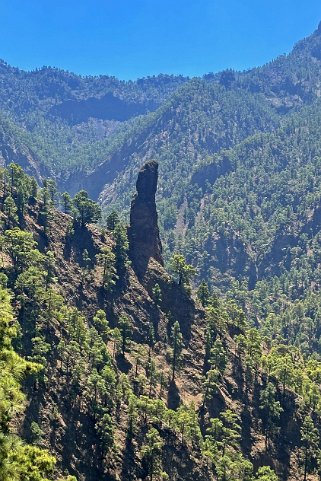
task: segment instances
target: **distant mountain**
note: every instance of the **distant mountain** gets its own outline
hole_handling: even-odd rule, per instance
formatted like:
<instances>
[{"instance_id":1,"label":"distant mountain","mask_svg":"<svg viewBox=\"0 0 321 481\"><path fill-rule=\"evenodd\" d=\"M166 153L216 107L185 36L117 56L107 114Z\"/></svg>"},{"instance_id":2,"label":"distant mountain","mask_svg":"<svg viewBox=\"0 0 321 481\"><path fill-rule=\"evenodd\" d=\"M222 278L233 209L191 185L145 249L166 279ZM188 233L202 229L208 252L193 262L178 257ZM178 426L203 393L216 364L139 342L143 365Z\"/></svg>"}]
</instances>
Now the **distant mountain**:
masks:
<instances>
[{"instance_id":1,"label":"distant mountain","mask_svg":"<svg viewBox=\"0 0 321 481\"><path fill-rule=\"evenodd\" d=\"M181 76L163 75L132 81L121 81L111 76L84 77L52 67L44 67L36 71L26 72L8 65L4 61L0 61L0 109L16 124L25 131L23 142L33 151L38 163L38 169L46 175L50 171L58 180L76 172L77 186L87 173L92 174L96 167L101 171L101 166L109 163L115 151L122 152L121 167L114 170L117 174L130 165L130 148L127 153L126 144L136 145L136 138L149 142L153 132L160 128L166 131L172 127L166 125L166 121L178 124L186 143L197 143L199 132L195 132L195 127L182 124L179 112L184 110L186 115L187 104L191 101L194 111L198 108L196 104L200 99L199 110L203 127L211 130L212 124L219 130L219 117L224 115L219 106L215 109L212 104L227 92L234 92L234 97L244 98L244 91L255 98L249 102L260 102L258 95L264 96L263 105L279 117L306 103L311 103L320 93L320 51L321 33L319 28L312 36L298 43L288 56L282 56L265 66L245 72L226 71L216 74L207 74L201 79L190 79ZM250 136L255 130L265 130L266 121L261 125L261 112L254 113L250 128L242 126L242 108L236 106L237 112L231 126L223 125L225 141L221 142L213 141L211 134L205 134L199 153L197 144L195 150L199 156L233 145L233 141L242 140L247 130ZM107 174L105 181L108 187L112 178ZM190 121L196 120L198 114L193 112ZM209 88L208 97L208 107L206 103L206 88ZM65 185L73 190L72 180ZM231 145L227 139L234 137ZM104 190L100 185L95 189ZM231 103L233 94L229 94ZM228 132L229 126L234 132ZM218 131L216 137L222 136ZM138 148L137 157L141 155Z\"/></svg>"},{"instance_id":2,"label":"distant mountain","mask_svg":"<svg viewBox=\"0 0 321 481\"><path fill-rule=\"evenodd\" d=\"M110 76L90 76L84 77L56 68L46 67L30 72L11 67L4 61L0 59L0 104L1 108L11 113L18 119L28 119L28 115L32 112L39 111L52 118L61 118L68 121L72 124L86 121L90 117L98 119L112 119L118 120L119 111L113 112L112 99L117 103L118 110L124 105L130 105L134 110L126 112L126 119L138 114L139 109L143 112L156 109L172 91L189 79L182 76L162 75L140 79L136 81L122 81ZM79 118L79 112L88 109L88 117ZM132 107L136 105L137 111Z\"/></svg>"},{"instance_id":3,"label":"distant mountain","mask_svg":"<svg viewBox=\"0 0 321 481\"><path fill-rule=\"evenodd\" d=\"M293 208L294 198L290 186L297 183L297 169L312 169L317 179L319 99L321 91L321 30L320 26L311 36L299 42L289 55L283 56L261 67L244 72L225 71L198 79L161 75L132 82L120 81L112 77L84 77L48 67L32 72L23 72L2 62L0 66L0 103L8 130L9 144L19 146L18 151L27 152L20 158L9 153L3 157L6 163L15 158L38 176L53 176L61 189L74 193L83 187L109 211L116 208L128 213L129 201L138 169L146 160L153 159L159 162L160 177L158 199L161 228L166 258L175 250L182 250L198 269L199 275L220 288L229 288L233 279L245 279L251 288L268 276L278 275L292 266L288 258L286 264L278 246L291 230L293 213L284 219L284 210ZM300 206L300 224L303 231L315 204L308 204L304 213L299 196L312 195L310 184L303 184L295 200Z\"/></svg>"},{"instance_id":4,"label":"distant mountain","mask_svg":"<svg viewBox=\"0 0 321 481\"><path fill-rule=\"evenodd\" d=\"M17 133L17 141L24 144L27 149L31 149L37 161L37 168L44 175L50 174L58 178L75 168L85 169L104 158L109 149L110 137L116 137L124 124L137 116L141 116L157 109L171 93L189 80L181 76L162 75L126 82L109 76L91 77L83 77L51 67L44 67L39 70L27 72L12 67L1 60L0 65L0 110L23 132Z\"/></svg>"}]
</instances>

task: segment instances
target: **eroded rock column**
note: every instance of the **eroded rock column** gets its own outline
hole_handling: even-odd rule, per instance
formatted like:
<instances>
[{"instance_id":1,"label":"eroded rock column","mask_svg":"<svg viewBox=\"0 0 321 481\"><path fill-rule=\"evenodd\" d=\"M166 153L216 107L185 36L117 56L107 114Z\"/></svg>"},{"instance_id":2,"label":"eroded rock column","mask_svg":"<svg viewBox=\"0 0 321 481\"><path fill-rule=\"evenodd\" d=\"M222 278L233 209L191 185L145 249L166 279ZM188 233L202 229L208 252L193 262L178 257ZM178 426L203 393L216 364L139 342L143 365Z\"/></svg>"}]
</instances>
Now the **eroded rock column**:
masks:
<instances>
[{"instance_id":1,"label":"eroded rock column","mask_svg":"<svg viewBox=\"0 0 321 481\"><path fill-rule=\"evenodd\" d=\"M131 203L129 235L130 251L130 257L135 271L139 277L143 277L147 269L150 258L154 259L163 266L162 247L159 234L158 221L158 216L156 208L155 196L157 188L158 174L158 164L154 161L150 161L145 164L139 172L136 187L137 192Z\"/></svg>"}]
</instances>

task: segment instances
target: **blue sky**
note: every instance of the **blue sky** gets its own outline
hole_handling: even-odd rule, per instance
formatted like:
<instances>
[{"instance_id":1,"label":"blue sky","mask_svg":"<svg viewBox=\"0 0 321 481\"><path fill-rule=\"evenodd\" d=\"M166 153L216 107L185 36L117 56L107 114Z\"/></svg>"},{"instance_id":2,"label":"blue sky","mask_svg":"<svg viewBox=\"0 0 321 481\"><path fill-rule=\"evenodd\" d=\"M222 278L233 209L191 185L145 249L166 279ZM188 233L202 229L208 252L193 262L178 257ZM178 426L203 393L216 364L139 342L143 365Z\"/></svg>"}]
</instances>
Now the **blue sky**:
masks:
<instances>
[{"instance_id":1,"label":"blue sky","mask_svg":"<svg viewBox=\"0 0 321 481\"><path fill-rule=\"evenodd\" d=\"M82 74L110 74L126 80L161 73L170 73L194 76L227 68L244 69L262 64L283 53L289 52L295 42L314 31L321 20L321 0L138 0L0 0L0 57L15 66L30 70L45 65L56 66Z\"/></svg>"}]
</instances>

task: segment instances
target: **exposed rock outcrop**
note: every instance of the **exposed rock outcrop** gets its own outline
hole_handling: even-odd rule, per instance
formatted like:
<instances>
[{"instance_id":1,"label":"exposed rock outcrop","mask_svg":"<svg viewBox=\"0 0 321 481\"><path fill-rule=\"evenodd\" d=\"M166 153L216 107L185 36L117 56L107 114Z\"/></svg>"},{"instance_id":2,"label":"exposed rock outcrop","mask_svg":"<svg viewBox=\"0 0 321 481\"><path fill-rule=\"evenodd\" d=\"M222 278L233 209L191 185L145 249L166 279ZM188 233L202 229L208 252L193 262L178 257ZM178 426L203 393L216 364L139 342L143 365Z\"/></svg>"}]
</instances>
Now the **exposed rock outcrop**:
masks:
<instances>
[{"instance_id":1,"label":"exposed rock outcrop","mask_svg":"<svg viewBox=\"0 0 321 481\"><path fill-rule=\"evenodd\" d=\"M157 188L158 172L158 164L154 161L150 161L145 164L139 172L136 184L137 192L131 203L129 235L130 251L130 257L135 271L139 278L143 277L147 269L150 258L154 259L163 266L162 249L158 226L158 217L156 207L155 196Z\"/></svg>"}]
</instances>

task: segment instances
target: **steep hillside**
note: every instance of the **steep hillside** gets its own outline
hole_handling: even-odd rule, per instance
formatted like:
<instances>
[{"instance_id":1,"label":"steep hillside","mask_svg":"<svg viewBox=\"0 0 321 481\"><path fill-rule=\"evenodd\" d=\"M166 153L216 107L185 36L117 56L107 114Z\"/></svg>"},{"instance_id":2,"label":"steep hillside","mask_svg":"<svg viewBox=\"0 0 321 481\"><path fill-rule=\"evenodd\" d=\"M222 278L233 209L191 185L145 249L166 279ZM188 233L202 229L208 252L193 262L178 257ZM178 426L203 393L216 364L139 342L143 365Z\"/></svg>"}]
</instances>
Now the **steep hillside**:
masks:
<instances>
[{"instance_id":1,"label":"steep hillside","mask_svg":"<svg viewBox=\"0 0 321 481\"><path fill-rule=\"evenodd\" d=\"M144 128L117 152L120 169L116 170L113 166L113 156L108 156L105 163L98 165L97 171L100 177L106 178L106 188L102 198L123 202L122 194L132 188L134 176L130 174L147 157L155 156L164 168L164 172L161 176L167 186L170 169L174 174L169 187L161 192L161 199L168 199L171 210L180 208L184 201L184 191L187 185L191 188L191 175L197 163L216 152L234 145L255 132L272 130L288 113L316 100L320 95L321 43L321 32L319 28L314 34L298 43L288 56L282 56L268 64L244 73L230 71L204 76L203 80L192 80L175 93L169 101L147 126L144 133ZM95 179L96 168L90 179ZM110 175L112 169L118 176ZM176 179L176 170L181 170Z\"/></svg>"},{"instance_id":2,"label":"steep hillside","mask_svg":"<svg viewBox=\"0 0 321 481\"><path fill-rule=\"evenodd\" d=\"M19 120L27 121L31 112L41 112L50 118L60 118L70 124L85 122L91 117L102 120L126 120L131 117L157 108L172 91L189 79L180 76L162 75L140 79L136 81L122 81L110 76L90 76L84 77L52 67L43 67L37 70L28 72L12 67L2 60L0 64L0 76L1 80L0 95L0 108L11 113Z\"/></svg>"},{"instance_id":3,"label":"steep hillside","mask_svg":"<svg viewBox=\"0 0 321 481\"><path fill-rule=\"evenodd\" d=\"M298 42L289 55L281 56L268 64L240 75L238 79L236 77L236 84L253 92L262 92L275 108L284 113L294 107L298 107L305 103L309 103L314 99L320 97L320 71L321 49L321 22L317 30L310 36Z\"/></svg>"},{"instance_id":4,"label":"steep hillside","mask_svg":"<svg viewBox=\"0 0 321 481\"><path fill-rule=\"evenodd\" d=\"M122 131L122 126L135 117L146 114L157 109L169 95L189 79L179 76L161 75L129 82L121 81L113 77L104 76L96 77L83 77L51 67L44 67L39 70L28 72L10 66L3 61L0 64L0 108L17 126L17 139L32 148L37 159L37 168L44 176L49 174L63 178L71 169L80 168L85 170L105 157L110 149L109 137L114 135L116 143ZM123 131L129 130L127 125Z\"/></svg>"},{"instance_id":5,"label":"steep hillside","mask_svg":"<svg viewBox=\"0 0 321 481\"><path fill-rule=\"evenodd\" d=\"M202 237L205 251L211 251L216 259L204 259L206 271L210 265L224 272L228 271L234 276L244 276L251 271L251 285L264 277L282 273L292 265L287 249L300 245L300 236L305 235L303 243L318 233L319 229L317 210L320 196L320 174L319 169L320 153L320 128L321 104L318 102L312 107L303 110L290 118L283 126L272 133L255 135L231 150L226 150L201 166L193 175L192 181L198 189L198 197L191 198L192 207L199 201L199 208L194 209L190 215L191 219L187 233L188 242L194 243L200 247L198 235ZM234 240L244 254L244 262L237 262L232 250L226 254L229 258L222 257L223 248L215 247L215 242L224 242L223 238ZM221 165L229 165L229 170L223 177L216 174ZM203 225L207 225L207 236L204 235Z\"/></svg>"},{"instance_id":6,"label":"steep hillside","mask_svg":"<svg viewBox=\"0 0 321 481\"><path fill-rule=\"evenodd\" d=\"M162 76L125 83L109 77L85 78L50 68L28 73L0 64L0 157L6 168L0 171L0 304L0 359L4 375L0 377L0 478L9 481L75 481L156 481L164 480L205 481L315 481L321 472L321 330L320 275L321 185L321 105L320 101L321 29L296 45L291 53L253 71L210 74L201 79ZM74 197L58 194L55 183ZM99 207L90 197L101 200L103 219Z\"/></svg>"},{"instance_id":7,"label":"steep hillside","mask_svg":"<svg viewBox=\"0 0 321 481\"><path fill-rule=\"evenodd\" d=\"M182 250L200 271L200 276L219 285L230 284L231 278L221 279L227 271L237 278L244 277L252 288L256 281L272 273L280 273L267 256L258 268L255 256L265 256L266 252L258 252L253 243L260 244L275 242L275 253L278 249L278 237L287 235L279 224L279 234L275 225L270 229L266 222L265 231L260 232L262 225L260 218L255 218L257 209L251 213L252 226L244 219L226 240L215 240L218 220L206 214L204 223L203 209L214 199L207 194L218 186L216 205L226 205L236 196L234 182L240 182L240 190L235 200L240 218L245 214L247 199L256 196L260 188L264 194L267 188L270 194L281 189L282 194L273 199L275 211L282 210L286 201L292 207L293 194L288 191L288 174L279 175L280 163L288 170L294 168L293 159L297 149L297 129L301 130L300 150L301 162L304 158L317 157L318 133L305 126L309 117L316 130L319 120L319 94L320 60L317 52L321 50L321 37L319 28L312 36L298 43L289 56L284 56L265 66L245 73L225 72L219 75L207 76L202 80L193 80L182 87L157 111L142 121L108 155L106 161L97 166L87 177L80 172L71 177L79 189L83 185L95 198L106 181L100 200L108 211L117 208L127 211L129 203L127 193L132 191L136 174L142 162L151 158L156 159L160 165L160 186L158 196L160 219L166 257L175 250ZM253 133L266 133L261 142L272 144L266 148L262 161L269 174L269 184L260 164L259 138L252 139ZM247 249L238 238L239 230L241 236L248 236L251 229L252 245ZM224 152L246 139L246 143L237 148L233 155ZM310 192L311 185L304 184L301 191ZM235 162L239 176L236 180L234 173ZM224 200L220 190L225 181ZM261 177L256 184L255 178L258 173ZM311 110L307 110L307 105L315 105ZM274 140L279 147L273 149ZM228 205L226 212L234 207ZM224 212L222 222L227 220ZM270 135L276 128L278 133ZM240 154L240 161L235 160ZM256 161L249 161L254 156Z\"/></svg>"},{"instance_id":8,"label":"steep hillside","mask_svg":"<svg viewBox=\"0 0 321 481\"><path fill-rule=\"evenodd\" d=\"M319 251L320 217L320 106L319 101L315 106L305 109L293 117L280 129L271 134L255 136L231 151L227 151L199 169L195 174L193 180L200 189L198 197L191 200L193 210L184 241L184 250L188 259L198 266L200 275L216 285L228 287L233 285L235 279L246 285L245 290L254 289L249 295L256 299L256 309L251 302L244 302L257 323L262 321L269 313L283 316L290 308L292 302L307 301L310 307L306 315L311 321L303 322L303 318L292 321L296 324L295 335L286 321L282 335L288 340L300 343L301 332L309 325L310 336L303 335L302 341L310 351L319 350L319 324L317 312L320 278ZM215 174L222 163L230 165L230 173L217 179ZM280 332L279 320L275 322L272 332ZM310 309L314 303L314 314Z\"/></svg>"},{"instance_id":9,"label":"steep hillside","mask_svg":"<svg viewBox=\"0 0 321 481\"><path fill-rule=\"evenodd\" d=\"M120 208L126 212L129 204L127 193L132 191L136 173L143 161L150 158L158 160L160 165L158 204L165 259L168 261L173 252L180 251L197 268L199 281L204 279L220 292L231 291L233 296L237 295L254 322L262 324L269 314L277 317L270 332L292 342L303 343L308 352L319 351L319 328L318 309L312 305L318 305L319 273L319 163L320 113L319 90L321 37L319 28L313 35L297 44L291 53L260 68L245 73L227 72L192 81L185 85L144 124L137 135L128 135L128 140L92 172L83 184L95 197L106 179L107 184L100 198L107 211ZM285 318L289 309L295 320L291 330ZM294 313L297 309L296 303L303 301L304 315ZM307 323L310 327L308 333L304 330Z\"/></svg>"},{"instance_id":10,"label":"steep hillside","mask_svg":"<svg viewBox=\"0 0 321 481\"><path fill-rule=\"evenodd\" d=\"M27 72L11 67L3 61L0 66L0 107L23 131L22 140L35 154L38 172L56 177L60 188L75 192L83 186L95 186L92 193L96 199L103 190L103 198L111 198L120 205L124 203L123 193L133 188L134 179L138 168L150 153L155 153L165 172L176 163L183 164L179 177L184 180L184 185L180 184L174 175L173 185L178 193L178 198L171 199L171 194L165 190L161 197L168 200L171 210L180 208L184 187L190 184L190 173L198 161L224 148L229 148L256 131L268 131L281 121L282 117L292 111L314 101L320 95L320 28L314 34L297 44L291 53L259 68L244 72L225 71L218 74L207 74L201 79L190 79L179 76L160 76L126 82L108 76L94 77L83 77L51 67L44 67L38 71Z\"/></svg>"},{"instance_id":11,"label":"steep hillside","mask_svg":"<svg viewBox=\"0 0 321 481\"><path fill-rule=\"evenodd\" d=\"M45 169L40 169L37 157L27 140L24 131L8 118L8 116L4 114L0 114L0 164L6 166L13 162L18 164L29 174L35 176L39 184L42 182L43 176L48 176L48 171Z\"/></svg>"},{"instance_id":12,"label":"steep hillside","mask_svg":"<svg viewBox=\"0 0 321 481\"><path fill-rule=\"evenodd\" d=\"M199 80L195 80L183 87L159 110L142 121L136 132L129 132L124 143L112 152L107 161L95 167L93 173L83 180L83 186L96 196L103 190L101 198L103 204L121 201L124 206L128 206L127 192L131 191L137 171L144 160L155 159L160 162L160 195L162 199L169 199L173 209L184 201L184 192L190 181L190 172L206 156L234 145L257 131L269 130L278 123L273 111L261 96L255 96L242 91L237 92L227 90L219 85ZM107 186L104 190L104 185L107 180Z\"/></svg>"},{"instance_id":13,"label":"steep hillside","mask_svg":"<svg viewBox=\"0 0 321 481\"><path fill-rule=\"evenodd\" d=\"M37 192L35 183L15 165L3 173L1 188L1 283L12 291L12 304L20 326L19 340L14 345L15 349L37 368L23 385L29 399L24 416L11 415L10 429L35 446L49 449L58 459L55 473L42 464L41 476L25 466L26 473L16 475L15 481L57 479L62 473L75 475L79 481L122 481L174 479L212 481L296 480L311 472L311 481L320 468L319 442L321 394L319 384L320 362L314 357L302 356L300 350L262 337L257 329L250 327L236 303L220 301L204 287L195 296L190 285L192 269L177 255L173 278L163 269L155 203L157 179L157 163L145 164L139 175L136 195L132 202L128 244L126 229L114 216L109 218L109 230L103 230L91 223L99 214L97 207L84 193L77 194L65 210L73 208L73 217L54 209L52 184ZM9 429L0 424L1 439L9 440ZM1 420L6 413L4 404L0 403ZM149 221L140 232L144 215ZM5 383L0 377L0 393ZM1 468L8 477L5 463ZM9 455L5 450L5 462Z\"/></svg>"}]
</instances>

